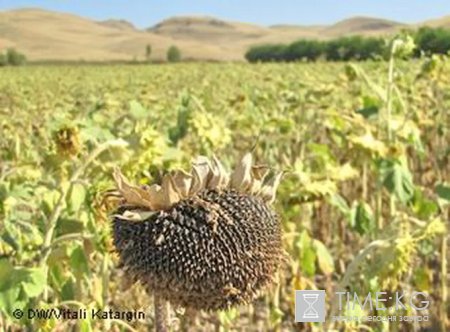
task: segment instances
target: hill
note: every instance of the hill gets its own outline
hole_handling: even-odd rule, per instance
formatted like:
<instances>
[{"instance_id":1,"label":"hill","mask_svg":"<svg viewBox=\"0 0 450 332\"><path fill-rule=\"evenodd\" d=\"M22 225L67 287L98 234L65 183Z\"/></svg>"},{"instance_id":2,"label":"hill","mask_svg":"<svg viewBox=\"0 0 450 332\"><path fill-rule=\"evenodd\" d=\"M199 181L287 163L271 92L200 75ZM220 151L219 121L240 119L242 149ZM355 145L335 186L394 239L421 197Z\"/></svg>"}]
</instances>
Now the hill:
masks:
<instances>
[{"instance_id":1,"label":"hill","mask_svg":"<svg viewBox=\"0 0 450 332\"><path fill-rule=\"evenodd\" d=\"M420 26L427 26L437 28L450 28L450 16L444 16L444 17L436 19L428 20L423 22L418 25Z\"/></svg>"},{"instance_id":2,"label":"hill","mask_svg":"<svg viewBox=\"0 0 450 332\"><path fill-rule=\"evenodd\" d=\"M255 25L233 22L229 22L211 17L203 17L188 16L184 17L176 17L165 20L151 28L146 30L161 35L169 36L179 39L184 39L199 40L207 42L216 41L214 42L237 40L235 39L241 40L247 38L258 38L267 34L269 29Z\"/></svg>"},{"instance_id":3,"label":"hill","mask_svg":"<svg viewBox=\"0 0 450 332\"><path fill-rule=\"evenodd\" d=\"M409 26L402 23L382 19L366 17L353 17L328 26L276 25L266 27L247 23L228 21L208 16L182 16L169 18L147 29L139 30L130 22L118 19L110 19L101 22L71 14L32 8L0 12L0 50L9 47L14 47L26 54L30 60L76 60L99 61L144 59L146 45L152 44L152 58L156 60L165 59L166 50L173 44L181 49L184 59L221 61L242 60L246 50L253 45L269 43L286 43L301 39L326 39L349 35L363 35L370 36L389 35L403 28L427 25L435 27L450 27L450 16Z\"/></svg>"},{"instance_id":4,"label":"hill","mask_svg":"<svg viewBox=\"0 0 450 332\"><path fill-rule=\"evenodd\" d=\"M175 44L182 49L185 57L197 59L215 59L228 60L229 55L225 53L218 47L213 45L201 44L191 40L183 41L175 40L169 36L162 36L149 32L132 29L125 27L122 22L119 27L116 22L98 22L71 14L55 12L38 9L22 9L18 10L0 12L0 48L14 47L26 54L29 59L34 60L93 60L97 61L114 60L130 60L134 58L143 59L144 55L145 45L152 44L152 57L159 60L165 58L165 53L169 46Z\"/></svg>"},{"instance_id":5,"label":"hill","mask_svg":"<svg viewBox=\"0 0 450 332\"><path fill-rule=\"evenodd\" d=\"M226 21L211 17L187 16L180 16L167 19L146 30L148 31L163 36L185 41L187 40L219 46L222 50L234 54L234 57L242 59L245 52L251 45L269 43L284 43L293 41L302 38L321 38L320 33L321 27L295 26L287 26L281 25L270 27L266 27L240 22Z\"/></svg>"},{"instance_id":6,"label":"hill","mask_svg":"<svg viewBox=\"0 0 450 332\"><path fill-rule=\"evenodd\" d=\"M125 20L119 19L107 19L109 20L101 21L100 20L99 24L104 26L111 27L121 30L126 30L130 31L131 30L135 31L136 30L135 26L131 23Z\"/></svg>"},{"instance_id":7,"label":"hill","mask_svg":"<svg viewBox=\"0 0 450 332\"><path fill-rule=\"evenodd\" d=\"M405 24L393 21L382 19L367 17L355 17L343 20L322 30L321 33L325 34L328 37L340 37L350 35L363 35L367 36L378 35L383 35L393 33L406 26Z\"/></svg>"}]
</instances>

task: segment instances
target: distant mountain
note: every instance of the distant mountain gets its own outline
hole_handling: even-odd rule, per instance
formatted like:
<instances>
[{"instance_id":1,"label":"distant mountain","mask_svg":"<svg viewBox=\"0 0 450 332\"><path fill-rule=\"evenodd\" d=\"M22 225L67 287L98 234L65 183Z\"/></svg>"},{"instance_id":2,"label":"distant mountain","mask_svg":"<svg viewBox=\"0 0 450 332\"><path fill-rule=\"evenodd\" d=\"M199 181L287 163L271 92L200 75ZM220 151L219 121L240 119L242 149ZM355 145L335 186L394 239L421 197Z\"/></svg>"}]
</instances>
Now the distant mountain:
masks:
<instances>
[{"instance_id":1,"label":"distant mountain","mask_svg":"<svg viewBox=\"0 0 450 332\"><path fill-rule=\"evenodd\" d=\"M175 17L167 19L146 30L156 34L168 36L180 39L186 39L216 42L219 40L227 40L251 38L258 38L263 36L269 32L269 29L261 26L235 22L229 22L211 17L203 17L188 16L184 17Z\"/></svg>"},{"instance_id":2,"label":"distant mountain","mask_svg":"<svg viewBox=\"0 0 450 332\"><path fill-rule=\"evenodd\" d=\"M450 28L450 16L446 16L444 17L425 21L419 24L419 26L439 27L442 28Z\"/></svg>"},{"instance_id":3,"label":"distant mountain","mask_svg":"<svg viewBox=\"0 0 450 332\"><path fill-rule=\"evenodd\" d=\"M326 39L350 35L382 36L391 34L405 27L417 28L424 25L436 27L450 27L450 16L411 25L382 19L366 17L353 17L329 26L276 25L268 27L245 23L228 21L212 17L194 16L183 16L169 18L145 30L136 29L131 22L119 19L112 19L101 22L71 14L32 8L7 11L0 11L0 50L10 47L14 47L26 54L30 60L119 60L144 59L146 45L152 45L152 59L163 60L167 50L172 44L180 48L184 59L225 61L243 60L245 52L251 45L270 43L286 43L301 39Z\"/></svg>"},{"instance_id":4,"label":"distant mountain","mask_svg":"<svg viewBox=\"0 0 450 332\"><path fill-rule=\"evenodd\" d=\"M98 23L104 26L111 27L121 30L129 30L134 31L136 30L135 26L131 23L125 20L119 19L107 19L109 20L101 21Z\"/></svg>"},{"instance_id":5,"label":"distant mountain","mask_svg":"<svg viewBox=\"0 0 450 332\"><path fill-rule=\"evenodd\" d=\"M404 28L406 24L388 20L376 18L366 17L355 17L346 19L336 23L320 31L328 37L344 36L349 35L382 35L392 33L397 31L402 28Z\"/></svg>"},{"instance_id":6,"label":"distant mountain","mask_svg":"<svg viewBox=\"0 0 450 332\"><path fill-rule=\"evenodd\" d=\"M34 60L96 60L94 61L145 59L145 45L152 44L152 58L159 60L165 59L166 50L172 45L177 45L182 51L184 57L196 59L219 59L230 60L230 55L216 46L196 42L191 40L187 41L176 40L168 36L162 36L149 32L132 29L123 24L117 25L117 21L108 23L96 21L70 14L31 8L0 12L0 49L14 47L26 54L29 59ZM238 56L231 55L231 60L235 60Z\"/></svg>"}]
</instances>

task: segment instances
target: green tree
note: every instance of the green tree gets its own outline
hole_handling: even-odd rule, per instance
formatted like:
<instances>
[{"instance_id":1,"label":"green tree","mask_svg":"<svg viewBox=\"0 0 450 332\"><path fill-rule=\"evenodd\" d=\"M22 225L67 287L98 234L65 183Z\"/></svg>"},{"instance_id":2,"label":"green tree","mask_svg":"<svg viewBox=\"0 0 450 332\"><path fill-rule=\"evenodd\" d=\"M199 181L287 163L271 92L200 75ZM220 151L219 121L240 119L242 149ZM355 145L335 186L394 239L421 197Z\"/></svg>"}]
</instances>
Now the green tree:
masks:
<instances>
[{"instance_id":1,"label":"green tree","mask_svg":"<svg viewBox=\"0 0 450 332\"><path fill-rule=\"evenodd\" d=\"M151 60L150 59L151 54L152 52L152 48L150 44L147 44L146 46L145 53L147 61Z\"/></svg>"},{"instance_id":2,"label":"green tree","mask_svg":"<svg viewBox=\"0 0 450 332\"><path fill-rule=\"evenodd\" d=\"M287 47L286 54L286 61L294 61L303 60L314 61L318 59L323 53L324 47L324 43L319 41L309 40L300 40L291 44Z\"/></svg>"},{"instance_id":3,"label":"green tree","mask_svg":"<svg viewBox=\"0 0 450 332\"><path fill-rule=\"evenodd\" d=\"M281 44L276 44L274 45L261 45L252 47L246 52L245 57L249 62L260 62L277 61L281 61L285 60L286 54L286 46Z\"/></svg>"},{"instance_id":4,"label":"green tree","mask_svg":"<svg viewBox=\"0 0 450 332\"><path fill-rule=\"evenodd\" d=\"M418 30L415 37L415 42L418 47L418 52L422 51L428 54L447 54L450 50L450 31L442 28L435 28L423 27Z\"/></svg>"},{"instance_id":5,"label":"green tree","mask_svg":"<svg viewBox=\"0 0 450 332\"><path fill-rule=\"evenodd\" d=\"M343 37L327 42L324 48L324 52L327 60L334 61L365 60L375 58L378 56L382 56L386 51L386 46L384 40L380 38L353 36L351 37Z\"/></svg>"},{"instance_id":6,"label":"green tree","mask_svg":"<svg viewBox=\"0 0 450 332\"><path fill-rule=\"evenodd\" d=\"M172 46L168 49L167 54L167 60L170 62L177 62L181 60L181 53L178 47L174 46Z\"/></svg>"},{"instance_id":7,"label":"green tree","mask_svg":"<svg viewBox=\"0 0 450 332\"><path fill-rule=\"evenodd\" d=\"M26 58L24 54L20 53L14 49L12 48L11 48L6 51L6 62L10 65L15 66L19 66L25 64L26 60Z\"/></svg>"},{"instance_id":8,"label":"green tree","mask_svg":"<svg viewBox=\"0 0 450 332\"><path fill-rule=\"evenodd\" d=\"M7 59L5 54L1 53L0 54L0 67L2 66L6 66L7 64Z\"/></svg>"}]
</instances>

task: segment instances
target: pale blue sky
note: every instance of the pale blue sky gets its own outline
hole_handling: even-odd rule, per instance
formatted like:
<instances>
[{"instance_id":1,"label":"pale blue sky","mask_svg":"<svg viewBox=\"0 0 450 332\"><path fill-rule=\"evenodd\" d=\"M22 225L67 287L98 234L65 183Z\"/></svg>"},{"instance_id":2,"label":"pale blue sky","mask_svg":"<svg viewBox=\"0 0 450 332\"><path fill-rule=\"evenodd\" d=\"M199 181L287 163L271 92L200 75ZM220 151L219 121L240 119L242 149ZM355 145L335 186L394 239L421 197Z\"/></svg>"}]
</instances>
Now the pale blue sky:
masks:
<instances>
[{"instance_id":1,"label":"pale blue sky","mask_svg":"<svg viewBox=\"0 0 450 332\"><path fill-rule=\"evenodd\" d=\"M167 17L193 14L214 16L222 18L264 25L281 24L329 24L351 16L361 15L385 18L410 23L443 16L450 15L450 0L444 0L311 0L307 1L299 0L194 0L187 1L179 0L72 0L0 0L0 10L30 7L37 7L45 9L68 12L99 20L110 18L123 18L133 23L140 28L151 26Z\"/></svg>"}]
</instances>

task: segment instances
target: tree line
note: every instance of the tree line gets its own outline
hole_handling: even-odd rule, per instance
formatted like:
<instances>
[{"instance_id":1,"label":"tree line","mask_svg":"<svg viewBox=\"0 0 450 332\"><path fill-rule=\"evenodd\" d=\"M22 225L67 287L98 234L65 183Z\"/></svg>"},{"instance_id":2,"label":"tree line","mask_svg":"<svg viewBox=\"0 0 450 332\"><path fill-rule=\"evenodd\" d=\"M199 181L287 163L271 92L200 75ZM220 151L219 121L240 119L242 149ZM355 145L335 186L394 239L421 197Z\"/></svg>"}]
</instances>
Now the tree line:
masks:
<instances>
[{"instance_id":1,"label":"tree line","mask_svg":"<svg viewBox=\"0 0 450 332\"><path fill-rule=\"evenodd\" d=\"M5 53L0 53L0 67L9 65L13 66L17 66L22 65L26 62L26 58L25 55L19 52L12 48L8 48Z\"/></svg>"},{"instance_id":2,"label":"tree line","mask_svg":"<svg viewBox=\"0 0 450 332\"><path fill-rule=\"evenodd\" d=\"M384 38L374 37L350 36L352 37L343 37L326 41L310 40L299 40L289 44L272 44L255 46L250 48L245 55L246 59L250 62L297 61L301 60L308 61L314 61L321 59L332 61L358 61L372 59L382 58L386 56L389 49L389 45ZM423 27L415 32L410 32L414 39L416 46L414 53L415 56L437 54L447 54L450 50L450 30L442 28L437 28Z\"/></svg>"},{"instance_id":3,"label":"tree line","mask_svg":"<svg viewBox=\"0 0 450 332\"><path fill-rule=\"evenodd\" d=\"M168 62L177 62L181 61L181 53L180 49L177 46L173 45L168 48L166 55L166 58ZM146 61L151 61L152 47L150 44L147 44L145 50L145 55Z\"/></svg>"}]
</instances>

